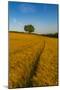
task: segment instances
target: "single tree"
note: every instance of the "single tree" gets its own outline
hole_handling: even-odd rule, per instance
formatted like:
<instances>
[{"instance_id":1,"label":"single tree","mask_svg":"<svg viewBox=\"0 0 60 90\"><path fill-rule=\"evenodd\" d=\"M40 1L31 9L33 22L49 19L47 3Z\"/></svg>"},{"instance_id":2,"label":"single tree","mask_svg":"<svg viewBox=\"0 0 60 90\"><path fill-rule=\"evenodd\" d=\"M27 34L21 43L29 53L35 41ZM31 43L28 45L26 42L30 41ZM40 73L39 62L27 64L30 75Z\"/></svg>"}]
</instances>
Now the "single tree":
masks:
<instances>
[{"instance_id":1,"label":"single tree","mask_svg":"<svg viewBox=\"0 0 60 90\"><path fill-rule=\"evenodd\" d=\"M34 32L35 29L33 25L25 25L24 28L25 31L30 32L28 33Z\"/></svg>"}]
</instances>

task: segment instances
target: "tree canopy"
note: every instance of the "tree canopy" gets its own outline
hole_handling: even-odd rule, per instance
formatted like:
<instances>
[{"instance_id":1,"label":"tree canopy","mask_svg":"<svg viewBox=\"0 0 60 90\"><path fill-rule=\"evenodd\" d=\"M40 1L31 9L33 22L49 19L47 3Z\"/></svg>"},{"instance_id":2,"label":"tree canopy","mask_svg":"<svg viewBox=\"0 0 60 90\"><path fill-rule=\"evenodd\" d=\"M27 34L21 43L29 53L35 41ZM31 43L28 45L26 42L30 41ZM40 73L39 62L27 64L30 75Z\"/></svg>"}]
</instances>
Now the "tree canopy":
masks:
<instances>
[{"instance_id":1,"label":"tree canopy","mask_svg":"<svg viewBox=\"0 0 60 90\"><path fill-rule=\"evenodd\" d=\"M33 33L35 29L33 25L25 25L24 28L25 31L31 33L32 31Z\"/></svg>"}]
</instances>

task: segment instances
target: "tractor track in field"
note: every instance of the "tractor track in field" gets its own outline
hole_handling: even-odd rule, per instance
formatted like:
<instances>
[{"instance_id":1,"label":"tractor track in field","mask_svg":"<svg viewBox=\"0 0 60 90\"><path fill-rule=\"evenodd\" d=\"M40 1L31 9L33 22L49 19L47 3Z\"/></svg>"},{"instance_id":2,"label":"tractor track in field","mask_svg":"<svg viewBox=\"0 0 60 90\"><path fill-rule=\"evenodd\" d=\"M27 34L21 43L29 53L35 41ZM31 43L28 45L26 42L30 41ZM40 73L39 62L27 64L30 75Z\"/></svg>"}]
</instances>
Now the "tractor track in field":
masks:
<instances>
[{"instance_id":1,"label":"tractor track in field","mask_svg":"<svg viewBox=\"0 0 60 90\"><path fill-rule=\"evenodd\" d=\"M36 71L39 63L39 59L44 50L45 46L45 42L44 40L44 45L40 53L39 54L38 56L37 54L37 58L34 65L33 66L32 70L31 71L29 79L26 84L26 87L34 87L32 85L32 81L31 80L34 75L36 75Z\"/></svg>"}]
</instances>

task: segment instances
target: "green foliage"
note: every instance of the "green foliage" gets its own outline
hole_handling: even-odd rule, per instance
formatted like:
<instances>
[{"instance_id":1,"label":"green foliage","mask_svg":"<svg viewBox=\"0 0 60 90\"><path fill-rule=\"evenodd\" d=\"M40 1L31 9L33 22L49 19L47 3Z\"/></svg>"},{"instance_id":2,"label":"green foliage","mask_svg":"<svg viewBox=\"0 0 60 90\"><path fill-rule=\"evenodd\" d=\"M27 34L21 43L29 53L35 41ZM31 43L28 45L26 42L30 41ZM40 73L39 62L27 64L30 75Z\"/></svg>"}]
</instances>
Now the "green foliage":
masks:
<instances>
[{"instance_id":1,"label":"green foliage","mask_svg":"<svg viewBox=\"0 0 60 90\"><path fill-rule=\"evenodd\" d=\"M25 31L30 32L28 33L34 32L34 28L35 29L33 25L25 25L24 28Z\"/></svg>"}]
</instances>

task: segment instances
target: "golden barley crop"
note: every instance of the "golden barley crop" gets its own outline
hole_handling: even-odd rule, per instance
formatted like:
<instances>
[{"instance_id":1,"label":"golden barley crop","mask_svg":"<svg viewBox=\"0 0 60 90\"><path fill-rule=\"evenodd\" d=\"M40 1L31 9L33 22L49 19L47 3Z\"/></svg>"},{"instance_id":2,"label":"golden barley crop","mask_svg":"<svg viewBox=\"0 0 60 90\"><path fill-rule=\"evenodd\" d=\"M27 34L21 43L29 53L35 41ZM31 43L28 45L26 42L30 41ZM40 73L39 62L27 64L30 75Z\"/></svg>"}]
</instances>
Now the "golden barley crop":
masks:
<instances>
[{"instance_id":1,"label":"golden barley crop","mask_svg":"<svg viewBox=\"0 0 60 90\"><path fill-rule=\"evenodd\" d=\"M47 86L51 85L49 86L54 85L58 85L58 49L57 51L58 47L58 40L54 38L49 38L45 37L45 47L42 54L41 55L39 60L39 64L38 64L36 72L32 79L32 82L33 86L46 86L49 85Z\"/></svg>"},{"instance_id":2,"label":"golden barley crop","mask_svg":"<svg viewBox=\"0 0 60 90\"><path fill-rule=\"evenodd\" d=\"M8 85L9 83L9 88L15 88L22 87L35 86L50 85L57 85L57 78L58 80L57 75L58 77L57 72L57 56L58 58L57 53L57 39L53 38L51 38L35 35L31 34L15 33L9 32L9 78Z\"/></svg>"}]
</instances>

